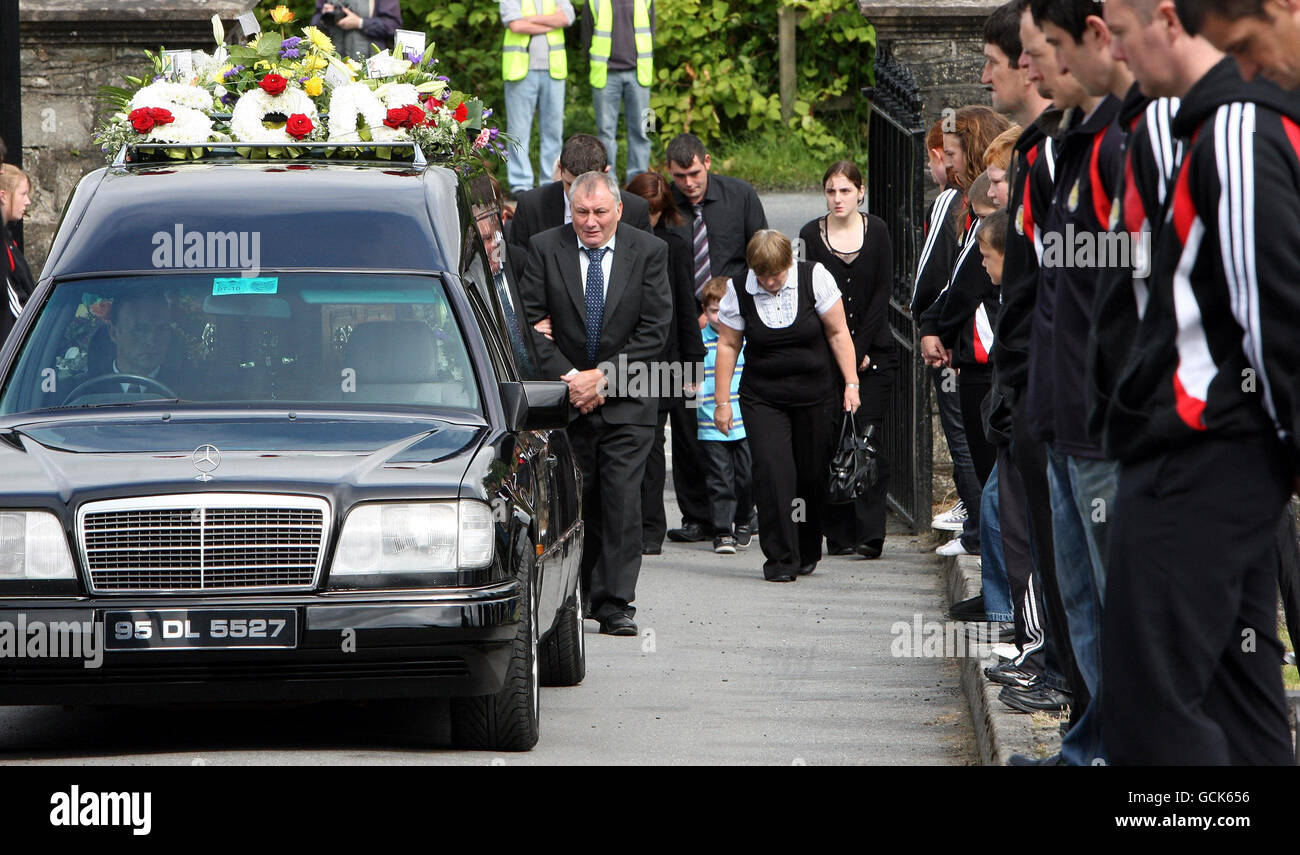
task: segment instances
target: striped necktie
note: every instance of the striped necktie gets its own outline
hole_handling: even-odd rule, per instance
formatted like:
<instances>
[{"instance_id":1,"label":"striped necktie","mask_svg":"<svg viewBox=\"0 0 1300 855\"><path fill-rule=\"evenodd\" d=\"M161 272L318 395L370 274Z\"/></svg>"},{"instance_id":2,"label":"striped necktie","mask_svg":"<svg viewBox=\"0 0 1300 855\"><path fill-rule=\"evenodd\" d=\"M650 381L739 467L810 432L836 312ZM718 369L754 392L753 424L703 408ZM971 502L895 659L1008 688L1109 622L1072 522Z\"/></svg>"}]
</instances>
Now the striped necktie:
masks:
<instances>
[{"instance_id":1,"label":"striped necktie","mask_svg":"<svg viewBox=\"0 0 1300 855\"><path fill-rule=\"evenodd\" d=\"M711 277L711 268L709 256L708 231L703 218L702 204L697 203L692 206L694 211L693 228L693 260L695 295L697 299L703 287Z\"/></svg>"},{"instance_id":2,"label":"striped necktie","mask_svg":"<svg viewBox=\"0 0 1300 855\"><path fill-rule=\"evenodd\" d=\"M595 365L603 323L604 295L604 279L601 261L607 248L583 249L588 254L589 262L586 279L585 297L587 345L586 349L589 362Z\"/></svg>"}]
</instances>

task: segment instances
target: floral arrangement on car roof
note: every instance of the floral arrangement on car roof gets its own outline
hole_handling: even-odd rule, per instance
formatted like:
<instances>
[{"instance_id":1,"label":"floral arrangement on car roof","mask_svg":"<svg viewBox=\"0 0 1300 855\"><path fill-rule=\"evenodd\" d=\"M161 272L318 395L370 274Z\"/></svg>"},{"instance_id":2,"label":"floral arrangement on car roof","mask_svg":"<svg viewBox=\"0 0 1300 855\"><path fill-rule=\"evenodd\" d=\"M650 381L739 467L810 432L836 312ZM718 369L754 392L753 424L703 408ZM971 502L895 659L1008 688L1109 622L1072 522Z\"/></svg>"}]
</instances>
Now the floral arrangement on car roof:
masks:
<instances>
[{"instance_id":1,"label":"floral arrangement on car roof","mask_svg":"<svg viewBox=\"0 0 1300 855\"><path fill-rule=\"evenodd\" d=\"M241 155L249 157L253 150L242 143L277 144L264 150L267 157L298 156L314 143L366 143L365 148L327 149L330 155L392 157L410 150L382 144L414 141L427 157L449 158L454 162L486 157L506 157L506 136L484 122L492 115L471 95L452 90L446 77L437 74L432 44L421 54L409 50L400 57L385 49L363 62L340 56L330 38L314 26L303 27L299 36L264 31L246 45L224 45L225 31L218 16L212 18L217 48L212 54L191 50L183 63L171 51L144 52L152 65L152 77L125 77L128 87L100 87L101 98L113 112L96 131L96 141L110 161L124 145L177 143L190 147L161 149L172 159L200 158L206 150L196 144L234 144ZM293 21L293 12L278 6L271 19L282 25Z\"/></svg>"}]
</instances>

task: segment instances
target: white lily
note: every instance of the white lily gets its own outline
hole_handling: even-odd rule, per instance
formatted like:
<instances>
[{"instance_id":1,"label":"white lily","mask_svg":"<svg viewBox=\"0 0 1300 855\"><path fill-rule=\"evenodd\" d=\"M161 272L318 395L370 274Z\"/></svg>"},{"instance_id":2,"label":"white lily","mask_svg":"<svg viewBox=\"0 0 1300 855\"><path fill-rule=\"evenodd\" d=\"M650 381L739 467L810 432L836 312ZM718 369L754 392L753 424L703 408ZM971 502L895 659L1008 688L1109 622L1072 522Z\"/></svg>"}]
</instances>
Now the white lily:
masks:
<instances>
[{"instance_id":1,"label":"white lily","mask_svg":"<svg viewBox=\"0 0 1300 855\"><path fill-rule=\"evenodd\" d=\"M225 35L224 26L218 14L214 14L211 19L215 43L218 45L223 45Z\"/></svg>"}]
</instances>

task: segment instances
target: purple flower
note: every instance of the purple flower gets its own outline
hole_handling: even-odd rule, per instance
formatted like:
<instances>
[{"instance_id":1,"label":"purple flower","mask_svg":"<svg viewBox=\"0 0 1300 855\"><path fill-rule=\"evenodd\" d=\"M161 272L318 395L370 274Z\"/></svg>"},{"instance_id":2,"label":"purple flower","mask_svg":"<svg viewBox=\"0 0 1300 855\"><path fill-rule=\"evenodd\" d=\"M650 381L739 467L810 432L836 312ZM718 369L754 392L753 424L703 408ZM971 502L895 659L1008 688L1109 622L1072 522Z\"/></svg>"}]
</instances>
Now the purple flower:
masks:
<instances>
[{"instance_id":1,"label":"purple flower","mask_svg":"<svg viewBox=\"0 0 1300 855\"><path fill-rule=\"evenodd\" d=\"M422 55L413 49L408 48L404 52L404 57L414 65L420 65L422 60Z\"/></svg>"},{"instance_id":2,"label":"purple flower","mask_svg":"<svg viewBox=\"0 0 1300 855\"><path fill-rule=\"evenodd\" d=\"M482 114L481 119L485 121L493 115L493 109L487 107Z\"/></svg>"},{"instance_id":3,"label":"purple flower","mask_svg":"<svg viewBox=\"0 0 1300 855\"><path fill-rule=\"evenodd\" d=\"M302 40L300 37L288 37L283 40L279 56L285 59L295 59L300 58L301 54L298 47Z\"/></svg>"},{"instance_id":4,"label":"purple flower","mask_svg":"<svg viewBox=\"0 0 1300 855\"><path fill-rule=\"evenodd\" d=\"M221 103L227 106L231 106L237 101L238 97L235 93L228 92L219 99Z\"/></svg>"},{"instance_id":5,"label":"purple flower","mask_svg":"<svg viewBox=\"0 0 1300 855\"><path fill-rule=\"evenodd\" d=\"M450 78L443 75L439 75L434 78L440 80L449 84L450 82Z\"/></svg>"},{"instance_id":6,"label":"purple flower","mask_svg":"<svg viewBox=\"0 0 1300 855\"><path fill-rule=\"evenodd\" d=\"M237 65L225 72L223 76L225 80L229 80L236 76L246 68L241 65Z\"/></svg>"},{"instance_id":7,"label":"purple flower","mask_svg":"<svg viewBox=\"0 0 1300 855\"><path fill-rule=\"evenodd\" d=\"M496 141L499 133L499 129L495 127L491 127L489 130L489 137L492 141Z\"/></svg>"}]
</instances>

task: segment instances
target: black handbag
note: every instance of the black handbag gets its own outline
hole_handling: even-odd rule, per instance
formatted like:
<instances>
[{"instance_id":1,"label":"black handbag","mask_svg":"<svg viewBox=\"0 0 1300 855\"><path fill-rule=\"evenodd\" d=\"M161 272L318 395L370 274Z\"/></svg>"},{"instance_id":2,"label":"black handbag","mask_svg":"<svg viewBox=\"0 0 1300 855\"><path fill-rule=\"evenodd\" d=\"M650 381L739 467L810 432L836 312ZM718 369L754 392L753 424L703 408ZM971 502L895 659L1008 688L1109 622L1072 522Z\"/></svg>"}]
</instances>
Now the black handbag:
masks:
<instances>
[{"instance_id":1,"label":"black handbag","mask_svg":"<svg viewBox=\"0 0 1300 855\"><path fill-rule=\"evenodd\" d=\"M843 416L839 439L830 463L828 501L833 504L851 503L864 494L879 478L877 451L872 443L875 425L869 425L865 435L858 436L854 414L847 410Z\"/></svg>"}]
</instances>

